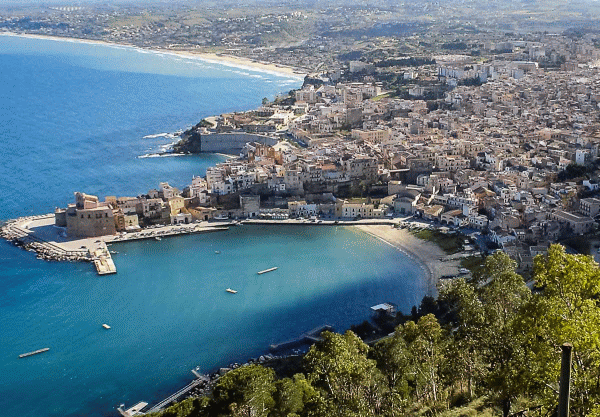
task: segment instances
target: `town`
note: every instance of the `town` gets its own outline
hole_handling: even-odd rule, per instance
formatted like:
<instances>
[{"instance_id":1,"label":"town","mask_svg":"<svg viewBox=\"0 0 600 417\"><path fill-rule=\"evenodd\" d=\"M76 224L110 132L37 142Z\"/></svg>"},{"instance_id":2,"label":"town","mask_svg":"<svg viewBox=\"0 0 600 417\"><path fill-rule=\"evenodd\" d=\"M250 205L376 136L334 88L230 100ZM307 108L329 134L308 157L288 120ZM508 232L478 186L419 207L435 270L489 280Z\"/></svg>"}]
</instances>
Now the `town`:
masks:
<instances>
[{"instance_id":1,"label":"town","mask_svg":"<svg viewBox=\"0 0 600 417\"><path fill-rule=\"evenodd\" d=\"M378 67L378 63L350 62L349 66L307 78L303 88L279 97L256 110L208 118L183 134L173 152L225 152L239 155L208 169L205 177L196 176L182 191L164 182L144 195L133 197L107 197L102 203L95 197L77 193L77 203L56 211L56 225L65 227L69 236L87 237L139 231L150 226L170 224L191 224L197 221L255 219L278 221L303 218L307 221L377 219L414 216L449 230L461 228L480 231L490 249L499 248L516 260L523 271L531 270L533 256L546 251L550 243L595 232L600 208L598 173L600 78L593 64L599 53L589 35L575 41L565 36L549 35L535 42L519 41L487 46L493 50L503 49L505 58L478 63L469 55L434 56L436 63L420 67ZM381 83L373 81L379 68L418 81L409 88L407 98L400 98ZM425 100L427 82L445 91L441 100ZM551 70L541 68L538 61L562 57L564 62Z\"/></svg>"}]
</instances>

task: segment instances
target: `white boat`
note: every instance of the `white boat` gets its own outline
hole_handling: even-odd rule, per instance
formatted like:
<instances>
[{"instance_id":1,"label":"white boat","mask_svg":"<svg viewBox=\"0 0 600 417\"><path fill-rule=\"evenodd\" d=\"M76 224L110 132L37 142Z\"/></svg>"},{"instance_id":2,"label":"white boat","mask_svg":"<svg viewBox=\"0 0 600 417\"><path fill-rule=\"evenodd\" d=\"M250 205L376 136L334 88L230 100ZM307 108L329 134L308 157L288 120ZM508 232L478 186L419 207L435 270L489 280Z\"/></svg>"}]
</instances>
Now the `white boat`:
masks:
<instances>
[{"instance_id":1,"label":"white boat","mask_svg":"<svg viewBox=\"0 0 600 417\"><path fill-rule=\"evenodd\" d=\"M264 270L258 272L257 274L263 274L269 272L274 271L278 269L278 267L275 267L271 268Z\"/></svg>"},{"instance_id":2,"label":"white boat","mask_svg":"<svg viewBox=\"0 0 600 417\"><path fill-rule=\"evenodd\" d=\"M215 250L215 254L220 254L221 252L219 250Z\"/></svg>"},{"instance_id":3,"label":"white boat","mask_svg":"<svg viewBox=\"0 0 600 417\"><path fill-rule=\"evenodd\" d=\"M237 293L237 291L230 288L227 288L226 291L230 293L235 294Z\"/></svg>"},{"instance_id":4,"label":"white boat","mask_svg":"<svg viewBox=\"0 0 600 417\"><path fill-rule=\"evenodd\" d=\"M161 237L157 236L156 235L155 240L159 241L162 240Z\"/></svg>"},{"instance_id":5,"label":"white boat","mask_svg":"<svg viewBox=\"0 0 600 417\"><path fill-rule=\"evenodd\" d=\"M106 329L110 329L111 327L107 324L102 324L102 327Z\"/></svg>"}]
</instances>

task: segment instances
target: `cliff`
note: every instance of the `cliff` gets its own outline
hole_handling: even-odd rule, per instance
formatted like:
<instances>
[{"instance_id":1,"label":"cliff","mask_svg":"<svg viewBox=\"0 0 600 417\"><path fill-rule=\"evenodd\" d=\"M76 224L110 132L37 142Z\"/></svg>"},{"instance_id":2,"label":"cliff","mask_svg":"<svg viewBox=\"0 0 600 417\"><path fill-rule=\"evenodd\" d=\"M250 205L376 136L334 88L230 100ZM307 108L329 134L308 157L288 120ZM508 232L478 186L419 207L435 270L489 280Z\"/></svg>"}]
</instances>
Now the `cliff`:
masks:
<instances>
[{"instance_id":1,"label":"cliff","mask_svg":"<svg viewBox=\"0 0 600 417\"><path fill-rule=\"evenodd\" d=\"M202 152L201 145L201 135L195 126L194 127L184 132L181 136L181 140L173 146L173 153L189 153L194 154Z\"/></svg>"}]
</instances>

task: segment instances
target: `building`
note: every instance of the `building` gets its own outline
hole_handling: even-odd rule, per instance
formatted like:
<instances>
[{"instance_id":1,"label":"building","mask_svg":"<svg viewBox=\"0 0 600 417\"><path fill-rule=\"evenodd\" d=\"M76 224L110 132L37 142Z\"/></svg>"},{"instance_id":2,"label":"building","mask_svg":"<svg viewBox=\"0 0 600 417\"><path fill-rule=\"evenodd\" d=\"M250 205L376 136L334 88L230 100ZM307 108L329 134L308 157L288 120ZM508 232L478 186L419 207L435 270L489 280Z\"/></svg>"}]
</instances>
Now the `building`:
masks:
<instances>
[{"instance_id":1,"label":"building","mask_svg":"<svg viewBox=\"0 0 600 417\"><path fill-rule=\"evenodd\" d=\"M555 220L562 225L568 227L571 233L581 235L589 232L593 229L594 221L592 218L560 210L557 210L549 215L552 220Z\"/></svg>"},{"instance_id":2,"label":"building","mask_svg":"<svg viewBox=\"0 0 600 417\"><path fill-rule=\"evenodd\" d=\"M421 195L420 191L414 190L406 189L397 193L393 200L393 204L394 212L398 214L406 215L413 214L415 207L417 204Z\"/></svg>"},{"instance_id":3,"label":"building","mask_svg":"<svg viewBox=\"0 0 600 417\"><path fill-rule=\"evenodd\" d=\"M242 212L242 217L253 218L258 216L260 212L260 195L248 195L244 196L240 195L240 205Z\"/></svg>"},{"instance_id":4,"label":"building","mask_svg":"<svg viewBox=\"0 0 600 417\"><path fill-rule=\"evenodd\" d=\"M69 204L66 210L62 210L58 209L55 213L55 224L60 227L66 227L67 235L71 237L94 237L98 236L111 235L116 233L116 224L112 207L106 202L100 203L97 196L88 195L84 193L76 192L75 195L76 204Z\"/></svg>"},{"instance_id":5,"label":"building","mask_svg":"<svg viewBox=\"0 0 600 417\"><path fill-rule=\"evenodd\" d=\"M372 143L380 143L384 142L388 140L390 136L390 129L361 130L363 129L352 129L351 135L352 139L359 140Z\"/></svg>"},{"instance_id":6,"label":"building","mask_svg":"<svg viewBox=\"0 0 600 417\"><path fill-rule=\"evenodd\" d=\"M592 217L596 217L600 212L600 199L594 198L584 198L579 201L579 212L585 216Z\"/></svg>"},{"instance_id":7,"label":"building","mask_svg":"<svg viewBox=\"0 0 600 417\"><path fill-rule=\"evenodd\" d=\"M341 206L341 213L340 217L345 218L374 218L374 204L342 202L344 203Z\"/></svg>"}]
</instances>

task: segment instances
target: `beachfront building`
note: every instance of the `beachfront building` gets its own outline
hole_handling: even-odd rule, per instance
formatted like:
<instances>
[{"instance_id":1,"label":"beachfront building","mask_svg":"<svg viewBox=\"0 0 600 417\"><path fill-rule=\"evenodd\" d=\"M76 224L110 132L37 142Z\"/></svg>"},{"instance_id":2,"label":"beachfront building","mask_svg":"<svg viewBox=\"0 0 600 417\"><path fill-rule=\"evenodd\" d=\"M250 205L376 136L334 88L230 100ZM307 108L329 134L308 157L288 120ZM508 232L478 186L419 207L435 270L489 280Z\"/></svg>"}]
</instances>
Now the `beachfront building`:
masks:
<instances>
[{"instance_id":1,"label":"beachfront building","mask_svg":"<svg viewBox=\"0 0 600 417\"><path fill-rule=\"evenodd\" d=\"M317 205L308 203L304 200L298 200L294 201L289 201L288 203L289 217L304 217L315 216L317 213Z\"/></svg>"},{"instance_id":2,"label":"beachfront building","mask_svg":"<svg viewBox=\"0 0 600 417\"><path fill-rule=\"evenodd\" d=\"M188 224L192 223L193 219L192 215L189 213L178 213L180 214L170 216L171 224L175 225L184 224Z\"/></svg>"},{"instance_id":3,"label":"beachfront building","mask_svg":"<svg viewBox=\"0 0 600 417\"><path fill-rule=\"evenodd\" d=\"M361 203L355 203L341 200L341 204L340 208L339 217L346 218L365 218L384 217L379 209L377 213L373 204ZM382 214L380 217L379 214Z\"/></svg>"}]
</instances>

